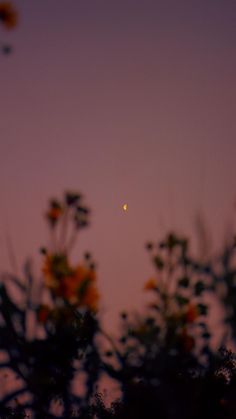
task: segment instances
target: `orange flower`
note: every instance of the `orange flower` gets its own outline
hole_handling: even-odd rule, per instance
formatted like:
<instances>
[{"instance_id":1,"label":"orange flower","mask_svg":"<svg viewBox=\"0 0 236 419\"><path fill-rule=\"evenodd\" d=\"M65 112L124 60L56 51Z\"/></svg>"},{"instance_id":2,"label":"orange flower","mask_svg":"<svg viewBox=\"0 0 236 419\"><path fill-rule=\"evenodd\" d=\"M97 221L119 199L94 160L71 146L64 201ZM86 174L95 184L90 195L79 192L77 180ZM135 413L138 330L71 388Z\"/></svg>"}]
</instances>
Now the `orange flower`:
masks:
<instances>
[{"instance_id":1,"label":"orange flower","mask_svg":"<svg viewBox=\"0 0 236 419\"><path fill-rule=\"evenodd\" d=\"M15 10L10 2L1 2L0 5L0 21L2 21L2 22L7 29L11 29L15 27L17 23L17 14Z\"/></svg>"},{"instance_id":2,"label":"orange flower","mask_svg":"<svg viewBox=\"0 0 236 419\"><path fill-rule=\"evenodd\" d=\"M90 283L87 287L84 294L81 296L80 303L81 306L85 307L94 312L96 312L98 307L99 295L98 291L95 285Z\"/></svg>"},{"instance_id":3,"label":"orange flower","mask_svg":"<svg viewBox=\"0 0 236 419\"><path fill-rule=\"evenodd\" d=\"M52 207L46 214L46 216L49 221L52 225L56 225L55 224L58 220L62 213L62 208L60 207Z\"/></svg>"},{"instance_id":4,"label":"orange flower","mask_svg":"<svg viewBox=\"0 0 236 419\"><path fill-rule=\"evenodd\" d=\"M76 306L80 306L87 307L89 310L96 311L98 303L99 295L95 283L96 275L95 270L79 264L75 269L71 268L67 259L66 255L61 254L47 254L46 256L44 265L42 270L44 275L45 285L47 286L54 296L62 297L70 303Z\"/></svg>"},{"instance_id":5,"label":"orange flower","mask_svg":"<svg viewBox=\"0 0 236 419\"><path fill-rule=\"evenodd\" d=\"M145 283L144 288L144 290L155 290L157 286L157 282L156 279L152 278L151 278Z\"/></svg>"},{"instance_id":6,"label":"orange flower","mask_svg":"<svg viewBox=\"0 0 236 419\"><path fill-rule=\"evenodd\" d=\"M87 280L94 281L96 278L96 273L94 269L89 269L82 265L78 265L75 270L75 274L77 277L79 282L86 279Z\"/></svg>"},{"instance_id":7,"label":"orange flower","mask_svg":"<svg viewBox=\"0 0 236 419\"><path fill-rule=\"evenodd\" d=\"M45 258L44 263L42 268L42 272L46 278L51 277L52 275L52 255L47 254Z\"/></svg>"},{"instance_id":8,"label":"orange flower","mask_svg":"<svg viewBox=\"0 0 236 419\"><path fill-rule=\"evenodd\" d=\"M192 304L191 303L188 307L187 312L185 314L185 319L187 323L193 323L199 315L199 311L197 306Z\"/></svg>"},{"instance_id":9,"label":"orange flower","mask_svg":"<svg viewBox=\"0 0 236 419\"><path fill-rule=\"evenodd\" d=\"M67 300L73 304L74 303L76 303L79 284L78 283L78 278L74 275L69 276L64 278L63 279L60 286L60 295Z\"/></svg>"},{"instance_id":10,"label":"orange flower","mask_svg":"<svg viewBox=\"0 0 236 419\"><path fill-rule=\"evenodd\" d=\"M38 312L38 320L39 322L44 324L47 320L50 312L50 308L46 305L41 305Z\"/></svg>"},{"instance_id":11,"label":"orange flower","mask_svg":"<svg viewBox=\"0 0 236 419\"><path fill-rule=\"evenodd\" d=\"M46 278L53 278L57 280L59 280L66 276L70 275L73 271L69 264L68 260L66 255L62 253L63 254L46 254L45 261L42 270L43 273Z\"/></svg>"}]
</instances>

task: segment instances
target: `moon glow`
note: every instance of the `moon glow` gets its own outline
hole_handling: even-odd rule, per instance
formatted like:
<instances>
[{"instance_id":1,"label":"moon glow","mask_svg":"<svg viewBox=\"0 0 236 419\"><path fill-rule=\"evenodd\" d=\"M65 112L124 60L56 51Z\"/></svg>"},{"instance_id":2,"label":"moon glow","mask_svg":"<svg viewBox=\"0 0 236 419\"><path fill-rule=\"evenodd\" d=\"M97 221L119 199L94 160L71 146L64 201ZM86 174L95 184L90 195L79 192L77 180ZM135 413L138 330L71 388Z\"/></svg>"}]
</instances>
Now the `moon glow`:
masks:
<instances>
[{"instance_id":1,"label":"moon glow","mask_svg":"<svg viewBox=\"0 0 236 419\"><path fill-rule=\"evenodd\" d=\"M123 211L127 211L128 209L128 205L126 202L124 205L123 203L122 209L123 207Z\"/></svg>"}]
</instances>

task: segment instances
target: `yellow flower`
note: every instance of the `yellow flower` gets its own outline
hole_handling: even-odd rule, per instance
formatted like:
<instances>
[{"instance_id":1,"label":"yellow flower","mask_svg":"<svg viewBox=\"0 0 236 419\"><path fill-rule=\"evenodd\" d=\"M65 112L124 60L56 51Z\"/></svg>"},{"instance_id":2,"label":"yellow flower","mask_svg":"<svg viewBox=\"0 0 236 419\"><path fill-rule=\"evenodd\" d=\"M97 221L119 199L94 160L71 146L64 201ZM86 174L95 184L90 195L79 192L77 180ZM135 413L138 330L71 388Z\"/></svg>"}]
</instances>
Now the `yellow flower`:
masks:
<instances>
[{"instance_id":1,"label":"yellow flower","mask_svg":"<svg viewBox=\"0 0 236 419\"><path fill-rule=\"evenodd\" d=\"M0 5L0 21L2 21L2 22L7 29L11 29L15 27L17 23L17 14L15 10L10 2L1 2Z\"/></svg>"},{"instance_id":2,"label":"yellow flower","mask_svg":"<svg viewBox=\"0 0 236 419\"><path fill-rule=\"evenodd\" d=\"M144 285L144 290L155 290L157 287L157 283L156 279L152 278L150 278Z\"/></svg>"}]
</instances>

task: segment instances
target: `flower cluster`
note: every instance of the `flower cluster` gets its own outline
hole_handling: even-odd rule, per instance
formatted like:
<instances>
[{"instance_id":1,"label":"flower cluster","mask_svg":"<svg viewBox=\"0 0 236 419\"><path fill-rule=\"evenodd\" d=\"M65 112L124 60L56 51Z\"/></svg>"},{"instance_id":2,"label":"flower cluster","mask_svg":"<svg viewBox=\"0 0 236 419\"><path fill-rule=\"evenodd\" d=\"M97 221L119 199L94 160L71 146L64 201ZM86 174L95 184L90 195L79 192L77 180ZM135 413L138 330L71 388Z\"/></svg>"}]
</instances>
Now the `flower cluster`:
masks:
<instances>
[{"instance_id":1,"label":"flower cluster","mask_svg":"<svg viewBox=\"0 0 236 419\"><path fill-rule=\"evenodd\" d=\"M144 291L150 291L155 295L155 299L149 306L156 323L162 331L161 338L167 339L170 344L175 345L185 351L190 352L194 349L197 330L200 330L200 334L204 340L209 339L209 335L207 331L207 327L204 321L204 317L207 313L207 307L204 303L203 295L208 286L206 270L202 268L198 265L190 258L188 248L188 241L184 238L178 237L172 233L166 236L164 240L156 245L152 243L148 243L146 247L150 254L156 271L156 276L149 278L144 285Z\"/></svg>"},{"instance_id":2,"label":"flower cluster","mask_svg":"<svg viewBox=\"0 0 236 419\"><path fill-rule=\"evenodd\" d=\"M74 267L71 266L66 255L64 254L46 254L45 257L43 268L44 279L46 287L50 290L53 297L59 297L65 300L72 305L79 307L85 307L92 311L96 311L99 297L96 285L96 277L94 265L85 259L84 264L81 264Z\"/></svg>"},{"instance_id":3,"label":"flower cluster","mask_svg":"<svg viewBox=\"0 0 236 419\"><path fill-rule=\"evenodd\" d=\"M49 208L46 213L46 217L48 221L51 228L55 228L60 220L64 215L64 222L67 222L69 216L73 221L73 227L77 230L88 225L88 217L90 212L88 208L83 204L82 199L82 195L77 193L69 192L64 195L64 200L60 201L56 199L52 199L50 202Z\"/></svg>"},{"instance_id":4,"label":"flower cluster","mask_svg":"<svg viewBox=\"0 0 236 419\"><path fill-rule=\"evenodd\" d=\"M23 384L0 399L0 417L24 418L24 409L29 410L30 416L40 418L60 418L51 408L60 404L61 417L111 419L138 418L142 419L151 418L181 419L213 417L219 419L234 419L236 415L235 397L236 393L236 355L225 349L215 352L211 344L211 330L207 315L210 308L209 293L224 303L225 309L224 321L226 326L231 326L234 344L236 333L236 299L235 284L236 274L235 243L214 260L207 262L193 258L188 247L188 241L171 233L167 235L161 243L147 245L156 273L144 284L144 290L152 295L152 300L146 311L133 313L121 312L121 334L118 340L106 333L95 314L98 304L95 266L90 253L85 253L83 261L78 264L72 263L70 253L80 229L88 223L89 210L83 204L81 195L67 192L61 200L52 200L46 213L46 218L50 228L51 244L43 249L43 283L46 295L39 293L39 301L35 297L33 277L29 263L25 265L26 282L13 275L3 275L0 290L0 349L2 354L7 355L7 363L2 362L0 368L11 370ZM95 392L104 376L118 385L122 396L107 409L103 396ZM24 304L18 306L7 292L9 280L22 296ZM8 408L8 402L20 404L11 412ZM225 345L227 338L224 328L221 342ZM78 395L75 387L78 383L82 385ZM32 309L37 315L32 316Z\"/></svg>"},{"instance_id":5,"label":"flower cluster","mask_svg":"<svg viewBox=\"0 0 236 419\"><path fill-rule=\"evenodd\" d=\"M76 307L85 308L95 313L98 305L99 296L96 284L96 280L95 265L89 253L85 254L83 263L73 266L69 260L69 254L75 244L78 232L82 228L88 225L89 209L82 203L82 195L70 192L65 194L63 200L58 200L54 199L50 201L49 208L46 213L46 217L52 234L52 241L50 249L42 249L44 259L42 271L46 288L49 290L53 299L59 298L67 303ZM41 319L44 319L46 315L46 310L41 311Z\"/></svg>"}]
</instances>

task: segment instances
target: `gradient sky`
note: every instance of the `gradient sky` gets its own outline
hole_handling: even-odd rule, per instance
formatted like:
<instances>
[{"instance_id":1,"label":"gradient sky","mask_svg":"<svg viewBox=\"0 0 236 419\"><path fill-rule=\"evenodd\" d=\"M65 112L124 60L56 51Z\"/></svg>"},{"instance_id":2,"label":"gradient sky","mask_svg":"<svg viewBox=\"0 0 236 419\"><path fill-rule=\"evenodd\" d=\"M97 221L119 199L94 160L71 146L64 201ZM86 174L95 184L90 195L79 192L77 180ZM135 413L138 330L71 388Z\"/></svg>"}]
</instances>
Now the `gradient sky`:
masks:
<instances>
[{"instance_id":1,"label":"gradient sky","mask_svg":"<svg viewBox=\"0 0 236 419\"><path fill-rule=\"evenodd\" d=\"M0 220L1 268L8 268L5 236L10 233L20 265L28 254L38 259L38 247L46 243L47 237L42 215L49 197L60 195L67 188L82 191L93 211L91 227L82 233L76 250L79 255L85 250L91 250L98 263L99 287L103 296L102 310L109 322L114 321L120 308L138 308L142 299L142 284L153 271L143 246L147 240L158 240L170 228L187 234L193 231L195 213L202 210L217 244L230 220L234 223L236 190L235 186L236 156L236 0L108 0L63 0L18 0L14 2L19 11L19 25L15 31L8 32L1 29L1 39L14 45L13 55L0 57L0 80L1 102L0 127ZM124 214L121 206L127 201L130 210Z\"/></svg>"}]
</instances>

